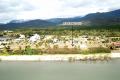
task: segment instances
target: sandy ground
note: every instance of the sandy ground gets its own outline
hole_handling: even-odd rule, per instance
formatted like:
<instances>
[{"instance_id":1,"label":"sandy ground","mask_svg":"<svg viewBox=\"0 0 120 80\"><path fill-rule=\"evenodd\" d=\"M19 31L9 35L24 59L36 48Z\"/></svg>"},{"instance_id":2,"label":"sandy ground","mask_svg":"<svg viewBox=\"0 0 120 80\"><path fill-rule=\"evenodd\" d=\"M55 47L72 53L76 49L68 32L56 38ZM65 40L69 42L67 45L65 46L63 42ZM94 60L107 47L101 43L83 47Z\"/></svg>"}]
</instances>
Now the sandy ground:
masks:
<instances>
[{"instance_id":1,"label":"sandy ground","mask_svg":"<svg viewBox=\"0 0 120 80\"><path fill-rule=\"evenodd\" d=\"M71 57L77 59L83 59L87 57L88 58L94 58L92 57L97 58L98 58L102 56L108 56L112 58L120 58L120 53L113 53L109 54L92 54L88 55L74 54L67 54L69 55L63 54L51 55L45 54L47 55L19 55L5 56L0 56L0 60L5 61L68 61Z\"/></svg>"}]
</instances>

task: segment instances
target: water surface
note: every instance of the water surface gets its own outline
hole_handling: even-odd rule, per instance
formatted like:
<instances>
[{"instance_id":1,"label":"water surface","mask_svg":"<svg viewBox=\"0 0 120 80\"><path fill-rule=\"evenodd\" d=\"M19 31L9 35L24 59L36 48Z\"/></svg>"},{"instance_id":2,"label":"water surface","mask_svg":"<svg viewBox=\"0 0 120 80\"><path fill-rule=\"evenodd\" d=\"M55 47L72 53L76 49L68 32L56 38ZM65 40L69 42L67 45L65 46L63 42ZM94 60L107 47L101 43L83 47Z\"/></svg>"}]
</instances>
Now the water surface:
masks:
<instances>
[{"instance_id":1,"label":"water surface","mask_svg":"<svg viewBox=\"0 0 120 80\"><path fill-rule=\"evenodd\" d=\"M108 62L76 62L72 63L66 62L0 62L0 80L120 80L120 59L116 59Z\"/></svg>"}]
</instances>

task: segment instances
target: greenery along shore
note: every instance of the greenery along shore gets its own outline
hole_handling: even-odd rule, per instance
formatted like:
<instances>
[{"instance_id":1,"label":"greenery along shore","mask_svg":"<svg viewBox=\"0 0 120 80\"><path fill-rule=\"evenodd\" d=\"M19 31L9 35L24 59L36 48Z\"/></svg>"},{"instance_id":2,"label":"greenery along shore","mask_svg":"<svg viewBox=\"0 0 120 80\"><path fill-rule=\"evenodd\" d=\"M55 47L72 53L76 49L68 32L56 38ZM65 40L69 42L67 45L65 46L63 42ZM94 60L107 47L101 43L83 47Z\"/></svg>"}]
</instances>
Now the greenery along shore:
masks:
<instances>
[{"instance_id":1,"label":"greenery along shore","mask_svg":"<svg viewBox=\"0 0 120 80\"><path fill-rule=\"evenodd\" d=\"M53 48L49 49L51 48L42 50L40 49L33 49L29 47L31 46L28 46L24 49L26 50L20 50L10 51L5 48L0 52L0 55L36 55L51 54L85 54L83 55L92 54L101 54L105 53L109 54L111 52L110 49L106 48L99 47L97 48L90 48L86 50L82 50L75 48L70 49L68 48L56 48L58 47Z\"/></svg>"}]
</instances>

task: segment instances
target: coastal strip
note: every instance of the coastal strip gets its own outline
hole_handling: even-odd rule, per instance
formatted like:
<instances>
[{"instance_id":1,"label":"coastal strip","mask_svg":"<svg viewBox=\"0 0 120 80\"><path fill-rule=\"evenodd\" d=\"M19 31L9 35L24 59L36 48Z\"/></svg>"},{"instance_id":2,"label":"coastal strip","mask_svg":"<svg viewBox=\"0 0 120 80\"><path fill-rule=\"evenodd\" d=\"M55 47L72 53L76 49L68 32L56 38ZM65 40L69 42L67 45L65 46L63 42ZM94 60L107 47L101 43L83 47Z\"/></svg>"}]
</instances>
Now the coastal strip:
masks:
<instances>
[{"instance_id":1,"label":"coastal strip","mask_svg":"<svg viewBox=\"0 0 120 80\"><path fill-rule=\"evenodd\" d=\"M120 53L113 53L109 54L91 54L87 55L77 54L63 54L49 55L48 54L44 55L18 55L4 56L0 56L0 60L3 61L76 61L83 60L81 61L86 60L92 60L90 61L99 60L110 60L112 58L120 58Z\"/></svg>"}]
</instances>

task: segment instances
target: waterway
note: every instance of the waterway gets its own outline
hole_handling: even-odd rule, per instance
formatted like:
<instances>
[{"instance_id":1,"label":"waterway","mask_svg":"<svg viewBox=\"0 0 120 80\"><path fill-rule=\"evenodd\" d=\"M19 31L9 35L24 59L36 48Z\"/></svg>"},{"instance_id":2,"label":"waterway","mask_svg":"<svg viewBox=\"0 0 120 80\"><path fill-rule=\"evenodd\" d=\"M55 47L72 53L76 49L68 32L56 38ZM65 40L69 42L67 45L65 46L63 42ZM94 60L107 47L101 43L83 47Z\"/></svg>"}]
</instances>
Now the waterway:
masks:
<instances>
[{"instance_id":1,"label":"waterway","mask_svg":"<svg viewBox=\"0 0 120 80\"><path fill-rule=\"evenodd\" d=\"M4 61L0 62L0 80L120 80L120 59L113 59L113 60L106 62L108 61L98 62L88 62L84 61L80 62L48 62L20 62L13 61L15 62Z\"/></svg>"}]
</instances>

